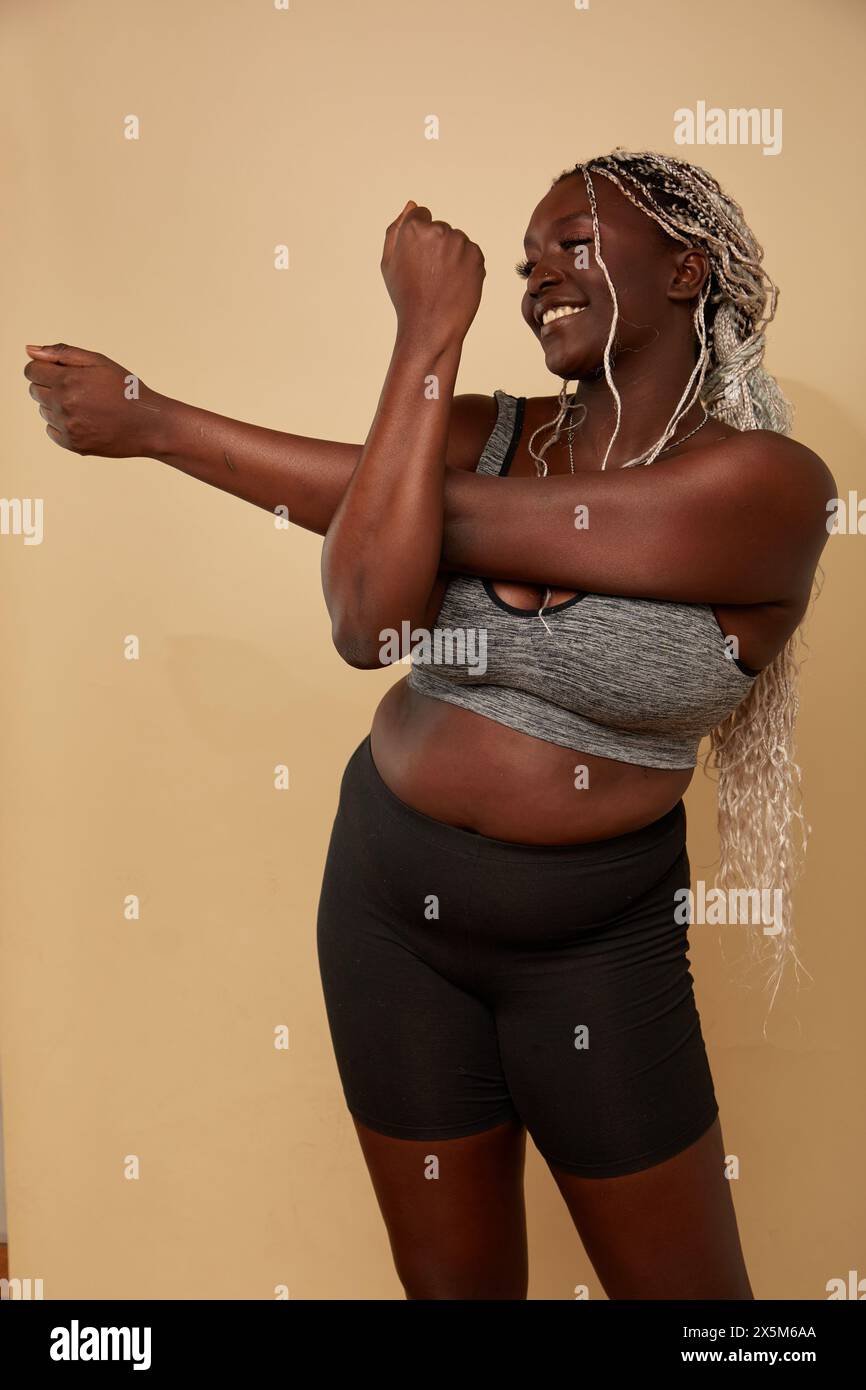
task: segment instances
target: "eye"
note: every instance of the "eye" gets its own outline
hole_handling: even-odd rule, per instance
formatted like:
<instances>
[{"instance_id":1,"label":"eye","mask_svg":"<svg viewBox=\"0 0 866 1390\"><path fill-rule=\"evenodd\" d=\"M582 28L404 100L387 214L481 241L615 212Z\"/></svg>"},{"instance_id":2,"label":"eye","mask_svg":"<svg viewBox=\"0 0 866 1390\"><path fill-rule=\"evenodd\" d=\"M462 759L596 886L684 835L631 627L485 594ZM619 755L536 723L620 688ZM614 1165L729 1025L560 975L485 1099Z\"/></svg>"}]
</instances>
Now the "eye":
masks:
<instances>
[{"instance_id":1,"label":"eye","mask_svg":"<svg viewBox=\"0 0 866 1390\"><path fill-rule=\"evenodd\" d=\"M519 261L515 266L515 273L522 278L528 278L531 274L534 268L534 264L527 260ZM559 244L563 250L570 249L578 245L594 243L594 238L589 237L562 240Z\"/></svg>"}]
</instances>

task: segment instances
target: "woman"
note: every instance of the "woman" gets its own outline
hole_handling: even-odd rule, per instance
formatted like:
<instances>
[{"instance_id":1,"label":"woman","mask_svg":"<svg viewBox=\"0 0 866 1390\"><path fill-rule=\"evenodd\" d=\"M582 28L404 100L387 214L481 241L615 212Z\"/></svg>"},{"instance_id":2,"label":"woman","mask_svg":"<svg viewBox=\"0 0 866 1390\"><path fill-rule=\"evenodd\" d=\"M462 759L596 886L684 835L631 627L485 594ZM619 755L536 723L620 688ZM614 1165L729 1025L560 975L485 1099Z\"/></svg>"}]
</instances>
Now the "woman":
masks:
<instances>
[{"instance_id":1,"label":"woman","mask_svg":"<svg viewBox=\"0 0 866 1390\"><path fill-rule=\"evenodd\" d=\"M125 400L123 369L99 355L63 346L34 350L26 373L52 439L81 453L153 456L270 510L287 505L292 522L324 535L321 572L336 647L351 666L374 669L412 651L412 670L388 690L344 774L319 903L318 954L336 1061L408 1299L525 1299L527 1284L523 1167L527 1130L550 1167L605 1291L614 1299L752 1299L724 1164L718 1110L693 993L681 901L690 884L683 799L706 734L720 771L721 880L784 889L785 920L751 937L770 950L775 986L794 951L789 915L798 774L789 743L796 705L794 637L808 606L836 484L821 459L788 437L789 407L760 362L777 295L739 208L701 168L659 155L618 150L563 172L534 211L527 231L522 314L563 387L557 397L453 396L462 343L479 305L485 265L477 245L411 201L387 231L381 269L398 316L396 344L373 424L363 448L264 431L165 399L139 383L137 400Z\"/></svg>"}]
</instances>

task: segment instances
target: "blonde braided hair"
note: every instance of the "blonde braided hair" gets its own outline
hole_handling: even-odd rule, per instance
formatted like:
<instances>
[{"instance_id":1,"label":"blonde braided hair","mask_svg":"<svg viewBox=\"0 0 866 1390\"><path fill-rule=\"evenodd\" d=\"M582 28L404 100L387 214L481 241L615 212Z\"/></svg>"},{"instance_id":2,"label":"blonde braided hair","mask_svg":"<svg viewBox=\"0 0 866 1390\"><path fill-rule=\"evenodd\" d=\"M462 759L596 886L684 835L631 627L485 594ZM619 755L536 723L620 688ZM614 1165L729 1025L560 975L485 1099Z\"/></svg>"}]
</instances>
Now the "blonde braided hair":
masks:
<instances>
[{"instance_id":1,"label":"blonde braided hair","mask_svg":"<svg viewBox=\"0 0 866 1390\"><path fill-rule=\"evenodd\" d=\"M614 314L604 356L605 376L616 402L617 422L602 467L619 430L621 407L610 369L610 353L619 313L615 290L602 256L592 172L604 176L673 239L704 249L711 267L693 317L699 351L695 368L665 432L652 448L623 466L650 464L696 400L716 419L739 430L766 429L789 435L794 408L763 366L766 327L775 315L779 292L763 268L763 250L745 220L742 209L703 167L653 152L631 153L621 148L563 171L552 183L583 173L592 210L596 259L605 276L613 300ZM759 673L746 699L711 732L703 770L718 772L718 820L720 855L714 886L726 892L735 888L780 890L782 910L773 936L754 926L749 933L751 966L769 966L766 982L773 1006L786 966L792 962L796 981L804 968L796 950L791 905L793 886L802 869L810 829L802 809L801 770L794 757L794 731L799 708L799 626L773 661ZM696 376L698 380L689 399L683 404Z\"/></svg>"}]
</instances>

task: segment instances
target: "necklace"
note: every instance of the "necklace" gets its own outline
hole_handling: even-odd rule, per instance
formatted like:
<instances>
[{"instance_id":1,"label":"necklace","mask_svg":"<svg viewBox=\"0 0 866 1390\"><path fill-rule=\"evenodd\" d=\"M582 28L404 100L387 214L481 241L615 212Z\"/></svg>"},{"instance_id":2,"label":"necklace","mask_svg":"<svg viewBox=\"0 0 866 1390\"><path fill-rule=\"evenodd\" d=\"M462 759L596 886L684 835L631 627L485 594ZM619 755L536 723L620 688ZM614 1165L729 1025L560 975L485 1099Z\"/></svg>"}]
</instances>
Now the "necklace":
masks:
<instances>
[{"instance_id":1,"label":"necklace","mask_svg":"<svg viewBox=\"0 0 866 1390\"><path fill-rule=\"evenodd\" d=\"M658 457L676 445L680 444L700 430L706 423L710 416L704 409L703 418L697 426L679 439L673 440L667 445L659 451ZM575 425L568 426L568 436L567 440L571 475L575 474L572 439Z\"/></svg>"},{"instance_id":2,"label":"necklace","mask_svg":"<svg viewBox=\"0 0 866 1390\"><path fill-rule=\"evenodd\" d=\"M670 449L681 444L698 432L707 422L711 418L704 408L702 421L678 440L673 440L658 452L658 458ZM578 424L583 422L587 411L584 405L584 414L580 421L573 423L567 427L567 442L571 475L575 474L573 451L573 434ZM529 442L529 451L537 466L540 462L546 473L546 463L532 451L532 438ZM568 411L578 408L576 404L564 406Z\"/></svg>"}]
</instances>

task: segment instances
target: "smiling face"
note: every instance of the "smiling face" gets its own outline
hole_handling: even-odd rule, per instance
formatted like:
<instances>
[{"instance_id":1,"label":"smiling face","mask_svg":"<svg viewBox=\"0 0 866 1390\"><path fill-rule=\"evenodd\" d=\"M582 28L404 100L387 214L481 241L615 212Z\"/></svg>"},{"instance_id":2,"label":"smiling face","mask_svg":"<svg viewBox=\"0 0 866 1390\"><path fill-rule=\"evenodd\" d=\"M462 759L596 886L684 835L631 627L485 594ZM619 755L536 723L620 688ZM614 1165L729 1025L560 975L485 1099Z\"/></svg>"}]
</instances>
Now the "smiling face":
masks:
<instances>
[{"instance_id":1,"label":"smiling face","mask_svg":"<svg viewBox=\"0 0 866 1390\"><path fill-rule=\"evenodd\" d=\"M604 353L615 308L603 269L596 260L591 206L584 176L578 171L555 184L533 212L524 243L526 256L518 271L527 281L521 307L524 318L542 346L549 371L566 380L590 379L604 373ZM662 334L680 330L692 334L690 315L709 268L704 252L675 241L603 176L590 171L596 198L601 256L615 287L619 310L616 333L611 349L611 366L620 352L645 348ZM543 326L543 316L550 308L572 305L580 311L558 317L548 326Z\"/></svg>"}]
</instances>

